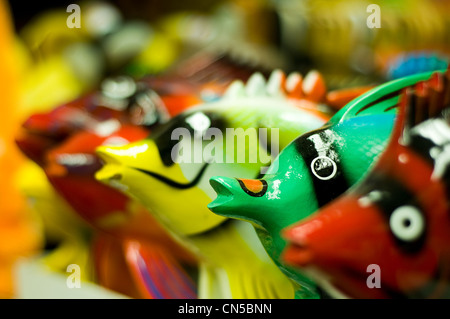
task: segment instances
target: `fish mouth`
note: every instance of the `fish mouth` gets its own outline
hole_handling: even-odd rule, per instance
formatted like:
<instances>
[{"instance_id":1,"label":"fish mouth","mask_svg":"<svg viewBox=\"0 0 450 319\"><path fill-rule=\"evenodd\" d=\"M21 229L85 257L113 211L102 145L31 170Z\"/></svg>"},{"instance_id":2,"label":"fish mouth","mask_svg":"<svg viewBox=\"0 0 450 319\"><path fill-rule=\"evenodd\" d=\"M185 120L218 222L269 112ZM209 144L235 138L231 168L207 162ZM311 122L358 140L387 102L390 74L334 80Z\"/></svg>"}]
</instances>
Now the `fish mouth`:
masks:
<instances>
[{"instance_id":1,"label":"fish mouth","mask_svg":"<svg viewBox=\"0 0 450 319\"><path fill-rule=\"evenodd\" d=\"M126 192L129 188L128 186L122 183L123 179L123 171L124 167L120 165L116 164L105 164L100 170L95 173L95 178L99 181L121 191Z\"/></svg>"},{"instance_id":2,"label":"fish mouth","mask_svg":"<svg viewBox=\"0 0 450 319\"><path fill-rule=\"evenodd\" d=\"M286 264L300 268L301 273L310 278L324 290L331 297L335 299L350 299L350 297L345 290L336 285L329 274L325 271L323 271L321 267L314 263L314 256L313 251L300 241L290 242L287 246L282 255L282 258ZM354 271L343 271L340 267L339 272L345 277L345 281L361 281L363 275L360 275Z\"/></svg>"},{"instance_id":3,"label":"fish mouth","mask_svg":"<svg viewBox=\"0 0 450 319\"><path fill-rule=\"evenodd\" d=\"M188 189L196 186L204 174L209 164L210 163L206 163L200 170L197 174L195 178L191 181L187 183L181 183L168 178L160 174L143 169L138 168L134 167L129 167L132 169L138 171L147 175L173 188L176 188L182 190Z\"/></svg>"},{"instance_id":4,"label":"fish mouth","mask_svg":"<svg viewBox=\"0 0 450 319\"><path fill-rule=\"evenodd\" d=\"M100 160L97 156L87 153L56 153L52 152L46 156L47 160L44 169L47 175L56 177L60 177L68 175L87 176L92 177L102 166Z\"/></svg>"},{"instance_id":5,"label":"fish mouth","mask_svg":"<svg viewBox=\"0 0 450 319\"><path fill-rule=\"evenodd\" d=\"M15 142L19 150L26 156L30 159L39 164L43 164L45 161L45 153L54 146L62 141L53 137L42 134L34 133L24 129L21 129L15 139Z\"/></svg>"},{"instance_id":6,"label":"fish mouth","mask_svg":"<svg viewBox=\"0 0 450 319\"><path fill-rule=\"evenodd\" d=\"M227 204L233 202L234 196L230 190L231 185L228 184L223 178L219 177L212 177L209 182L212 187L217 194L217 198L207 205L208 208L215 213L220 214L227 210Z\"/></svg>"},{"instance_id":7,"label":"fish mouth","mask_svg":"<svg viewBox=\"0 0 450 319\"><path fill-rule=\"evenodd\" d=\"M387 286L385 282L381 281L381 287L374 289L379 293L375 295L371 294L367 285L367 279L371 272L364 272L350 267L346 267L342 265L333 267L332 276L320 266L313 261L313 252L300 243L291 243L286 248L283 254L283 260L289 265L299 267L302 274L310 278L324 290L328 294L333 298L338 299L367 298L372 298L369 296L377 296L383 298L394 298L392 299L404 298L401 293L392 288ZM331 278L339 278L339 280L334 280ZM348 289L348 287L353 287L353 289Z\"/></svg>"},{"instance_id":8,"label":"fish mouth","mask_svg":"<svg viewBox=\"0 0 450 319\"><path fill-rule=\"evenodd\" d=\"M302 274L303 274L312 280L333 299L351 299L352 297L343 289L340 286L336 285L332 278L327 272L322 270L320 266L315 265L313 262L313 252L300 243L292 243L288 245L283 253L282 257L285 263L291 266L299 267ZM360 282L361 276L356 276L354 272L345 273L345 282L353 281L357 280ZM349 273L352 275L350 279Z\"/></svg>"},{"instance_id":9,"label":"fish mouth","mask_svg":"<svg viewBox=\"0 0 450 319\"><path fill-rule=\"evenodd\" d=\"M179 182L169 178L161 174L141 168L136 167L127 165L121 162L119 157L114 156L109 154L108 151L105 151L103 145L96 150L97 154L105 165L106 166L110 165L114 165L118 167L122 167L122 171L125 168L139 172L151 177L156 180L170 187L182 190L185 190L197 186L201 179L204 175L208 166L212 163L205 163L201 169L198 172L192 181L186 182ZM96 174L96 178L102 178L101 181L109 180L111 176L105 175L108 173L111 175L108 170L102 169L100 170L105 172Z\"/></svg>"},{"instance_id":10,"label":"fish mouth","mask_svg":"<svg viewBox=\"0 0 450 319\"><path fill-rule=\"evenodd\" d=\"M292 243L287 246L287 247L283 255L283 258L288 264L295 265L303 267L309 265L313 260L313 255L311 251L304 245L300 243Z\"/></svg>"}]
</instances>

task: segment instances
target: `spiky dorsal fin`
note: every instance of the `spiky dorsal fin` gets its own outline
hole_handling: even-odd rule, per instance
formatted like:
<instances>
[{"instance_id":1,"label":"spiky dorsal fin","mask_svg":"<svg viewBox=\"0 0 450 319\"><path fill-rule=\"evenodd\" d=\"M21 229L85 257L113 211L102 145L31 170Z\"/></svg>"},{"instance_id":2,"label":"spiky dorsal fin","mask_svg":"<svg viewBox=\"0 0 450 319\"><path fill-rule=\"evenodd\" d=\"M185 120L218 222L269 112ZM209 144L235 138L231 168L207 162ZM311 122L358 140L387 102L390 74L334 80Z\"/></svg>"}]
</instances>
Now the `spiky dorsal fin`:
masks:
<instances>
[{"instance_id":1,"label":"spiky dorsal fin","mask_svg":"<svg viewBox=\"0 0 450 319\"><path fill-rule=\"evenodd\" d=\"M412 129L421 123L438 116L447 108L450 106L450 67L446 73L435 72L428 80L418 82L415 86L405 89L402 94L398 116L393 132L392 139L401 143L408 143L410 134Z\"/></svg>"},{"instance_id":2,"label":"spiky dorsal fin","mask_svg":"<svg viewBox=\"0 0 450 319\"><path fill-rule=\"evenodd\" d=\"M235 81L229 86L224 95L224 99L233 99L245 97L279 97L299 99L307 99L314 102L319 102L324 99L327 91L325 82L321 74L316 71L310 71L304 78L299 72L294 72L287 76L283 71L276 69L272 73L267 81L262 74L258 72L254 73L248 80L246 84L239 80Z\"/></svg>"},{"instance_id":3,"label":"spiky dorsal fin","mask_svg":"<svg viewBox=\"0 0 450 319\"><path fill-rule=\"evenodd\" d=\"M415 85L420 82L429 80L432 75L436 73L444 74L445 70L434 72L429 72L417 74L389 82L376 87L355 99L349 103L334 115L328 124L335 124L339 122L342 122L348 119L361 116L372 115L387 113L393 113L397 112L403 90L407 88Z\"/></svg>"}]
</instances>

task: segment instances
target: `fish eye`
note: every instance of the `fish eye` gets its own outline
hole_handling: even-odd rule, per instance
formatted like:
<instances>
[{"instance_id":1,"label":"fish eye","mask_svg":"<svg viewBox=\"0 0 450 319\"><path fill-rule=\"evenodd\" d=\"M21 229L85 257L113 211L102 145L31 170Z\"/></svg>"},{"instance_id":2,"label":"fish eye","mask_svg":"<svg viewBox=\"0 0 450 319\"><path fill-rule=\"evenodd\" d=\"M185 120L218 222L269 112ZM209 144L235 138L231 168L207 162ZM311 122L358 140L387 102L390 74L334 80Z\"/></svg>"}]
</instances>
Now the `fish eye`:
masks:
<instances>
[{"instance_id":1,"label":"fish eye","mask_svg":"<svg viewBox=\"0 0 450 319\"><path fill-rule=\"evenodd\" d=\"M197 112L192 115L186 118L185 122L187 123L192 130L199 133L203 135L207 129L211 127L211 121L209 117L203 113L201 112Z\"/></svg>"},{"instance_id":2,"label":"fish eye","mask_svg":"<svg viewBox=\"0 0 450 319\"><path fill-rule=\"evenodd\" d=\"M150 126L157 123L159 119L158 116L158 111L154 101L153 101L151 96L152 92L143 92L137 95L134 103L130 108L130 117L133 124L137 125L141 125Z\"/></svg>"},{"instance_id":3,"label":"fish eye","mask_svg":"<svg viewBox=\"0 0 450 319\"><path fill-rule=\"evenodd\" d=\"M416 240L422 235L425 229L425 221L423 216L417 208L413 206L401 206L393 211L390 217L389 223L391 230L396 237L401 240L409 242Z\"/></svg>"},{"instance_id":4,"label":"fish eye","mask_svg":"<svg viewBox=\"0 0 450 319\"><path fill-rule=\"evenodd\" d=\"M333 160L326 156L317 156L311 163L311 170L312 172L318 179L323 180L327 180L331 179L336 175L337 171L337 166L335 162Z\"/></svg>"},{"instance_id":5,"label":"fish eye","mask_svg":"<svg viewBox=\"0 0 450 319\"><path fill-rule=\"evenodd\" d=\"M105 79L101 84L102 94L110 98L115 99L125 99L130 97L136 92L137 88L136 84L132 78L127 76L116 76L118 77L113 77Z\"/></svg>"}]
</instances>

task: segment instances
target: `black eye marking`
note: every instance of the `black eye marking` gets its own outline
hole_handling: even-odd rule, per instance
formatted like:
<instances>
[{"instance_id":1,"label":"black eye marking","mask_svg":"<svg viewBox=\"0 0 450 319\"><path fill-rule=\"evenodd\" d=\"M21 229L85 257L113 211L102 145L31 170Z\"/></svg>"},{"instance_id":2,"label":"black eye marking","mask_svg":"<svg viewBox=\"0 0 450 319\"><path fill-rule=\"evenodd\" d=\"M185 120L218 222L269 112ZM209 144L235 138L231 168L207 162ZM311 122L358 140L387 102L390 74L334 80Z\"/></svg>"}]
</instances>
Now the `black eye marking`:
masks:
<instances>
[{"instance_id":1,"label":"black eye marking","mask_svg":"<svg viewBox=\"0 0 450 319\"><path fill-rule=\"evenodd\" d=\"M201 123L198 124L200 129L204 130L208 128L217 128L223 132L226 126L225 121L217 114L210 112L201 112L197 111L195 112L186 112L178 115L166 123L162 124L156 128L149 137L154 141L158 149L162 161L165 166L170 166L174 164L172 157L172 150L179 145L180 140L172 139L172 132L179 128L184 128L188 130L193 140L197 135L195 133L196 125L191 122L193 115L198 114L198 118L202 119ZM207 128L205 123L209 123Z\"/></svg>"},{"instance_id":2,"label":"black eye marking","mask_svg":"<svg viewBox=\"0 0 450 319\"><path fill-rule=\"evenodd\" d=\"M405 205L401 206L394 210L390 216L389 223L391 231L397 238L403 241L408 242L412 242L420 238L425 228L425 222L421 211L414 206L409 205Z\"/></svg>"},{"instance_id":3,"label":"black eye marking","mask_svg":"<svg viewBox=\"0 0 450 319\"><path fill-rule=\"evenodd\" d=\"M427 220L424 211L416 199L416 196L398 181L384 174L370 174L367 179L363 181L357 191L361 203L366 201L370 204L377 206L383 214L390 232L398 246L405 254L414 254L419 252L425 243L427 232Z\"/></svg>"},{"instance_id":4,"label":"black eye marking","mask_svg":"<svg viewBox=\"0 0 450 319\"><path fill-rule=\"evenodd\" d=\"M268 187L267 181L265 180L260 180L262 188L261 191L257 192L255 192L249 189L241 179L237 179L241 188L245 191L244 192L253 197L260 197L264 196L267 191Z\"/></svg>"},{"instance_id":5,"label":"black eye marking","mask_svg":"<svg viewBox=\"0 0 450 319\"><path fill-rule=\"evenodd\" d=\"M349 188L349 184L342 171L339 159L339 155L334 145L334 141L336 137L334 132L327 127L324 127L303 135L294 142L297 150L303 159L308 169L312 180L317 201L319 208L336 198L343 193Z\"/></svg>"},{"instance_id":6,"label":"black eye marking","mask_svg":"<svg viewBox=\"0 0 450 319\"><path fill-rule=\"evenodd\" d=\"M164 122L168 117L166 108L164 104L158 94L152 90L147 88L143 88L131 97L130 97L127 109L130 117L131 122L136 125L145 126L143 127L151 128L155 125Z\"/></svg>"},{"instance_id":7,"label":"black eye marking","mask_svg":"<svg viewBox=\"0 0 450 319\"><path fill-rule=\"evenodd\" d=\"M337 171L337 165L333 160L326 156L317 156L311 163L311 170L312 172L318 179L323 180L327 180L331 179L336 175Z\"/></svg>"}]
</instances>

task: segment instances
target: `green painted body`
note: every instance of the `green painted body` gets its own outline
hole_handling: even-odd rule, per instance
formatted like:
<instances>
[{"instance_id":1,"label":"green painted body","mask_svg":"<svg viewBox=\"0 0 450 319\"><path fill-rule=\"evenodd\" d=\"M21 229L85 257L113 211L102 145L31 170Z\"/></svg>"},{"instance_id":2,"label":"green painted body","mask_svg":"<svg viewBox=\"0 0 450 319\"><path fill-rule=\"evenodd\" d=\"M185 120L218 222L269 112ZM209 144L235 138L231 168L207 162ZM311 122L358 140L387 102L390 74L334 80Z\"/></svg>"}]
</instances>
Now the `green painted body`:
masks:
<instances>
[{"instance_id":1,"label":"green painted body","mask_svg":"<svg viewBox=\"0 0 450 319\"><path fill-rule=\"evenodd\" d=\"M236 81L222 100L191 108L152 132L149 138L119 147L101 147L96 151L106 164L96 175L97 179L120 190L141 201L171 234L195 254L200 261L199 278L199 298L294 298L294 288L292 282L283 274L264 249L253 227L247 222L228 219L212 213L206 206L216 195L208 180L216 175L256 177L260 175L261 168L269 165L275 156L272 147L266 147L273 144L282 149L300 134L322 126L331 117L322 114L308 103L290 100L281 92L271 91L263 78L253 77L246 86ZM214 128L223 133L223 138L213 138L217 145L214 154L223 161L206 161L206 156L196 161L196 156L206 154L205 150L212 144L205 134L208 128ZM227 145L230 140L246 141L244 130L260 128L270 130L279 128L279 138L273 138L269 131L266 139L259 134L248 137L248 143ZM253 155L266 155L269 161L263 161L257 156L257 161L239 161L239 154L248 159ZM180 127L192 133L180 139L172 137ZM240 133L227 133L230 128L240 129ZM256 80L258 85L249 85ZM182 157L187 161L178 161Z\"/></svg>"},{"instance_id":2,"label":"green painted body","mask_svg":"<svg viewBox=\"0 0 450 319\"><path fill-rule=\"evenodd\" d=\"M354 100L336 114L331 120L318 130L302 135L287 146L272 164L267 173L259 182L266 187L264 194L251 195L242 185L245 180L234 179L226 177L214 177L209 181L219 196L207 206L216 214L232 218L249 221L253 224L265 249L282 271L298 284L296 298L313 298L318 296L314 283L300 272L288 267L281 262L280 256L286 245L285 241L281 236L281 230L311 215L320 207L337 197L364 177L377 157L383 152L391 134L401 91L406 87L427 79L431 76L431 72L404 78L381 85ZM320 168L312 172L313 162L306 159L322 157L327 155L327 160L322 161ZM325 178L320 175L331 167L337 167ZM325 165L334 161L335 166ZM254 185L257 181L250 181Z\"/></svg>"}]
</instances>

